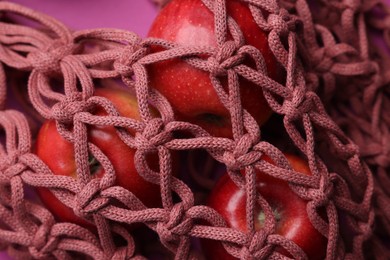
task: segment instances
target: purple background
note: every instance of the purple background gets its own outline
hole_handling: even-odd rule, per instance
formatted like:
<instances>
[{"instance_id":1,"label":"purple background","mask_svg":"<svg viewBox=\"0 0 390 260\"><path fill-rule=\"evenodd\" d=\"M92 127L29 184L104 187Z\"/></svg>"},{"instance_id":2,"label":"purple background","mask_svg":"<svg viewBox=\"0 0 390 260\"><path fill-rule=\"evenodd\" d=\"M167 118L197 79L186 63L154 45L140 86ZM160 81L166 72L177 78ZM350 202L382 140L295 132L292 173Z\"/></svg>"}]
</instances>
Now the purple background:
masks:
<instances>
[{"instance_id":1,"label":"purple background","mask_svg":"<svg viewBox=\"0 0 390 260\"><path fill-rule=\"evenodd\" d=\"M106 28L108 27L129 30L137 33L142 36L145 36L148 29L156 14L156 9L150 0L63 0L14 0L10 2L18 3L44 13L52 16L59 20L71 28L78 29Z\"/></svg>"},{"instance_id":2,"label":"purple background","mask_svg":"<svg viewBox=\"0 0 390 260\"><path fill-rule=\"evenodd\" d=\"M62 0L13 0L12 2L21 4L54 17L62 22L69 27L75 29L110 28L123 29L132 31L144 37L156 14L157 10L150 0ZM12 260L4 253L0 253L0 260Z\"/></svg>"}]
</instances>

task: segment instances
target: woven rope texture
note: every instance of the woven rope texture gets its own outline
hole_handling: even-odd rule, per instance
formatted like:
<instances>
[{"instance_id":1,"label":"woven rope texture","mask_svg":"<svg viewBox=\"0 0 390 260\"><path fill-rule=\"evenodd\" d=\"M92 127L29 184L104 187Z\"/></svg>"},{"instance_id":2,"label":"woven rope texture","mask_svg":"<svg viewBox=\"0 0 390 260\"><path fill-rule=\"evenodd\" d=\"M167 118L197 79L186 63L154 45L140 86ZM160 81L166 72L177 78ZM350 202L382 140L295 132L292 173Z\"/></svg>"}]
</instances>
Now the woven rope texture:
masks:
<instances>
[{"instance_id":1,"label":"woven rope texture","mask_svg":"<svg viewBox=\"0 0 390 260\"><path fill-rule=\"evenodd\" d=\"M276 233L275 219L268 203L257 191L255 181L257 171L288 182L294 193L308 202L306 210L312 224L327 240L326 259L384 259L389 256L390 212L390 142L389 137L390 113L390 55L390 9L383 1L334 0L324 1L288 0L242 0L249 8L258 26L266 33L270 50L279 65L283 80L270 76L261 52L247 44L240 29L226 11L225 0L200 0L215 16L216 46L187 46L156 38L142 38L131 32L112 29L96 29L73 31L53 18L10 2L0 1L0 122L2 138L0 145L0 249L16 259L73 259L89 257L95 259L146 259L150 250L174 259L202 259L198 241L206 239L222 241L225 248L231 255L243 259L279 259L287 255L294 259L306 259L305 252L292 241ZM150 85L150 68L164 61L180 58L191 66L208 74L217 96L231 116L232 137L215 137L197 125L179 120L167 98ZM185 172L177 174L174 165L177 154L185 153L197 168L201 163L185 152L205 150L212 161L227 169L228 177L246 193L246 232L230 228L217 212L203 203L214 181L206 174L208 166L189 182ZM90 140L88 132L92 126L111 127L127 147L134 149L134 164L141 178L157 185L161 204L151 207L131 191L117 184L114 164L102 150ZM35 153L37 129L44 120L54 120L58 133L73 145L76 169L75 176L56 175ZM273 112L271 119L261 127L242 105L238 83L244 78L262 90L264 98ZM95 93L104 84L120 85L137 96L139 119L122 116L110 100ZM89 225L60 221L35 197L35 190L43 188L49 190ZM312 175L304 175L292 169L284 154L288 150L298 154L307 161ZM266 216L264 228L257 230L254 223L255 208L260 204ZM90 159L92 155L104 169L104 175L97 179L91 174ZM142 241L137 230L143 228L152 234L150 240ZM25 111L20 112L12 108L11 95ZM158 167L151 167L148 156L158 157ZM344 226L348 227L348 236L340 231ZM247 59L253 60L253 66L248 65ZM170 1L158 1L162 6Z\"/></svg>"}]
</instances>

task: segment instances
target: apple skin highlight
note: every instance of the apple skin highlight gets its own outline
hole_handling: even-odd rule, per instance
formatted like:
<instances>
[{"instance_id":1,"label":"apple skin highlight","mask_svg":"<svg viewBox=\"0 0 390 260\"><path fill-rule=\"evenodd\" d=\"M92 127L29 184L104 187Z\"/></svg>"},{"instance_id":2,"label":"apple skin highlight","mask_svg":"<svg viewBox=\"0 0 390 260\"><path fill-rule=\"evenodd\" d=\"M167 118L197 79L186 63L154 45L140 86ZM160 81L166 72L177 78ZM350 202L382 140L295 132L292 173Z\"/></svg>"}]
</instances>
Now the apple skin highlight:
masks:
<instances>
[{"instance_id":1,"label":"apple skin highlight","mask_svg":"<svg viewBox=\"0 0 390 260\"><path fill-rule=\"evenodd\" d=\"M142 178L137 172L134 161L134 157L136 150L129 147L121 140L113 126L90 126L88 129L88 141L96 145L105 154L112 164L116 173L115 185L121 186L130 191L147 207L156 207L161 206L161 202L160 187L156 184L151 183ZM62 137L57 130L56 124L54 120L48 120L42 126L38 134L35 146L35 152L40 159L44 162L55 175L62 175L77 178L74 145ZM140 120L137 101L136 97L127 91L113 88L97 88L95 92L96 96L104 97L111 101L118 111L120 115L138 120ZM49 189L43 188L38 188L37 192L42 202L55 216L59 221L75 223L93 230L95 226L75 214L71 208L61 203ZM90 168L94 176L98 178L104 176L104 170L97 162L90 162ZM157 154L152 154L147 157L149 167L157 172L159 168L159 162ZM103 110L98 108L94 114L102 116L106 114ZM153 114L157 114L157 111L152 110Z\"/></svg>"},{"instance_id":2,"label":"apple skin highlight","mask_svg":"<svg viewBox=\"0 0 390 260\"><path fill-rule=\"evenodd\" d=\"M325 237L317 231L311 223L306 210L307 202L294 193L289 186L288 182L281 180L257 171L256 174L256 187L257 191L270 205L274 212L277 223L275 233L281 235L297 244L307 255L309 259L324 259L326 252L327 241ZM248 232L246 222L246 192L235 185L227 173L218 180L209 197L207 205L216 210L225 220L230 228L239 230L243 232ZM219 241L203 240L202 243L206 259L237 259L229 254ZM294 155L289 154L285 154L293 169L298 172L307 175L311 175L310 169L304 160ZM255 209L255 229L258 230L262 228L264 224L264 214L261 210L259 204ZM289 253L285 250L280 248L275 250L289 257ZM265 158L266 161L273 163L269 158ZM243 170L242 174L246 174Z\"/></svg>"},{"instance_id":3,"label":"apple skin highlight","mask_svg":"<svg viewBox=\"0 0 390 260\"><path fill-rule=\"evenodd\" d=\"M180 59L176 58L155 63L148 66L150 85L155 88L165 96L173 107L177 119L199 125L213 136L232 138L232 130L230 113L221 102L213 87L209 73L195 68ZM214 14L199 0L172 0L160 11L149 30L148 37L159 38L186 46L200 46L217 47L217 41L214 28ZM226 4L227 12L238 24L243 34L246 44L251 45L258 49L263 56L267 68L268 76L276 80L279 76L277 63L268 45L267 36L258 26L254 20L247 4L236 0L227 0ZM260 87L240 77L240 93L242 105L254 118L260 126L267 120L272 113ZM227 76L222 76L221 81L226 92L227 89ZM160 47L152 46L152 52L163 51ZM246 65L253 67L253 62L244 60ZM229 33L226 40L233 40Z\"/></svg>"}]
</instances>

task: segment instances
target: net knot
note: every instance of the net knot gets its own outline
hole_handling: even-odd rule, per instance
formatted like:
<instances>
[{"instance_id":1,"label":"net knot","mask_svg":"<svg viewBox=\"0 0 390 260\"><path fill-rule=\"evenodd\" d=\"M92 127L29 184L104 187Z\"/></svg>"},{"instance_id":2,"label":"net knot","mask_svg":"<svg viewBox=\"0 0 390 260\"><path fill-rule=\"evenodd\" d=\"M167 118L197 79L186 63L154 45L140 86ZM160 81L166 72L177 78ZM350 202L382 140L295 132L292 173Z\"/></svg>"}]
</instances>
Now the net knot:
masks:
<instances>
[{"instance_id":1,"label":"net knot","mask_svg":"<svg viewBox=\"0 0 390 260\"><path fill-rule=\"evenodd\" d=\"M54 43L50 46L44 50L32 52L28 54L28 58L33 68L44 74L48 74L57 73L61 71L60 64L63 59L67 56L72 54L75 49L75 44L64 44L59 41L54 41Z\"/></svg>"},{"instance_id":2,"label":"net knot","mask_svg":"<svg viewBox=\"0 0 390 260\"><path fill-rule=\"evenodd\" d=\"M314 70L317 72L321 73L325 73L330 71L334 65L335 62L333 60L334 54L333 56L334 50L334 46L329 46L320 49L313 53L313 59L312 59L314 66Z\"/></svg>"},{"instance_id":3,"label":"net knot","mask_svg":"<svg viewBox=\"0 0 390 260\"><path fill-rule=\"evenodd\" d=\"M309 195L318 207L322 206L327 205L332 198L332 197L334 193L334 185L332 181L329 181L329 182L322 185L321 186L319 189L310 189L309 191Z\"/></svg>"},{"instance_id":4,"label":"net knot","mask_svg":"<svg viewBox=\"0 0 390 260\"><path fill-rule=\"evenodd\" d=\"M0 174L5 177L5 178L8 182L12 177L17 176L24 172L26 170L27 166L23 163L19 161L20 156L20 152L19 151L15 151L10 153L6 156L0 160Z\"/></svg>"},{"instance_id":5,"label":"net knot","mask_svg":"<svg viewBox=\"0 0 390 260\"><path fill-rule=\"evenodd\" d=\"M164 121L160 118L153 118L147 122L143 132L137 132L135 136L135 144L138 149L147 152L152 152L156 151L158 146L162 145L170 140L171 140L172 136L170 132L164 129Z\"/></svg>"},{"instance_id":6,"label":"net knot","mask_svg":"<svg viewBox=\"0 0 390 260\"><path fill-rule=\"evenodd\" d=\"M253 234L248 241L246 245L241 248L240 255L240 259L245 259L252 260L259 259L260 254L267 241L268 235L266 231L262 229Z\"/></svg>"},{"instance_id":7,"label":"net knot","mask_svg":"<svg viewBox=\"0 0 390 260\"><path fill-rule=\"evenodd\" d=\"M11 178L15 176L17 176L24 172L26 170L27 166L20 162L18 162L10 166L3 172L6 177L7 175L7 178Z\"/></svg>"},{"instance_id":8,"label":"net knot","mask_svg":"<svg viewBox=\"0 0 390 260\"><path fill-rule=\"evenodd\" d=\"M236 143L235 147L233 151L226 151L223 156L223 160L227 167L227 169L234 171L243 169L247 166L253 165L257 161L262 157L260 152L253 149L254 145L254 141L252 136L247 133L240 138Z\"/></svg>"},{"instance_id":9,"label":"net knot","mask_svg":"<svg viewBox=\"0 0 390 260\"><path fill-rule=\"evenodd\" d=\"M215 76L222 76L226 75L226 71L231 68L243 62L244 56L244 52L239 52L239 48L234 41L227 41L220 46L215 56L209 57L207 61L210 73Z\"/></svg>"},{"instance_id":10,"label":"net knot","mask_svg":"<svg viewBox=\"0 0 390 260\"><path fill-rule=\"evenodd\" d=\"M140 42L138 41L132 45L128 45L124 47L122 52L118 59L115 60L113 65L115 70L122 76L127 78L132 76L134 73L133 67L134 63L135 63L149 53L149 49L138 44Z\"/></svg>"},{"instance_id":11,"label":"net knot","mask_svg":"<svg viewBox=\"0 0 390 260\"><path fill-rule=\"evenodd\" d=\"M59 242L59 241L58 237L50 235L51 229L51 228L46 225L41 225L37 230L32 239L31 244L29 247L29 251L31 255L32 255L34 259L46 259L50 258L51 253L55 250Z\"/></svg>"},{"instance_id":12,"label":"net knot","mask_svg":"<svg viewBox=\"0 0 390 260\"><path fill-rule=\"evenodd\" d=\"M123 50L118 59L115 60L113 66L114 68L121 76L126 77L131 77L133 74L133 64L143 57L149 52L147 48L146 47L142 47L139 45L133 44L135 45L129 45L124 47Z\"/></svg>"},{"instance_id":13,"label":"net knot","mask_svg":"<svg viewBox=\"0 0 390 260\"><path fill-rule=\"evenodd\" d=\"M240 259L251 260L255 260L255 258L251 252L250 251L248 247L244 246L243 246L240 251Z\"/></svg>"},{"instance_id":14,"label":"net knot","mask_svg":"<svg viewBox=\"0 0 390 260\"><path fill-rule=\"evenodd\" d=\"M77 93L73 93L66 96L65 100L59 102L52 106L52 118L61 123L69 123L73 122L73 119L76 114L90 110L91 106L91 105L88 101L84 100L83 101L82 94L78 92Z\"/></svg>"},{"instance_id":15,"label":"net knot","mask_svg":"<svg viewBox=\"0 0 390 260\"><path fill-rule=\"evenodd\" d=\"M109 198L100 197L101 191L100 179L96 178L87 183L76 195L74 199L74 211L77 216L84 218L88 218L92 214L96 212L107 205L109 201Z\"/></svg>"},{"instance_id":16,"label":"net knot","mask_svg":"<svg viewBox=\"0 0 390 260\"><path fill-rule=\"evenodd\" d=\"M161 240L164 244L177 245L180 240L190 232L193 226L193 222L191 218L187 217L185 208L182 203L178 203L173 206L169 213L168 221L164 222L158 222L156 231L159 235Z\"/></svg>"},{"instance_id":17,"label":"net knot","mask_svg":"<svg viewBox=\"0 0 390 260\"><path fill-rule=\"evenodd\" d=\"M119 60L115 60L113 65L115 70L116 71L121 75L125 77L131 77L133 74L133 70L131 66L132 65L125 64L123 63Z\"/></svg>"},{"instance_id":18,"label":"net knot","mask_svg":"<svg viewBox=\"0 0 390 260\"><path fill-rule=\"evenodd\" d=\"M309 113L315 109L315 103L313 99L316 97L313 97L313 96L303 92L304 93L294 93L293 96L296 97L300 96L302 94L307 96L303 98L303 101L295 101L300 99L301 98L297 98L294 100L285 99L282 106L283 114L284 112L285 116L291 120L295 120L301 118L302 115ZM294 90L294 92L298 91L300 90Z\"/></svg>"},{"instance_id":19,"label":"net knot","mask_svg":"<svg viewBox=\"0 0 390 260\"><path fill-rule=\"evenodd\" d=\"M268 24L269 24L273 31L274 31L278 34L276 35L282 36L287 35L289 32L290 27L288 22L290 21L290 17L286 12L282 12L282 11L278 14L270 14L267 19Z\"/></svg>"},{"instance_id":20,"label":"net knot","mask_svg":"<svg viewBox=\"0 0 390 260\"><path fill-rule=\"evenodd\" d=\"M359 221L358 223L359 231L360 236L362 236L366 239L372 236L373 232L374 234L373 228L375 220L376 215L374 210L372 209L368 212L367 213L367 219L364 221Z\"/></svg>"}]
</instances>

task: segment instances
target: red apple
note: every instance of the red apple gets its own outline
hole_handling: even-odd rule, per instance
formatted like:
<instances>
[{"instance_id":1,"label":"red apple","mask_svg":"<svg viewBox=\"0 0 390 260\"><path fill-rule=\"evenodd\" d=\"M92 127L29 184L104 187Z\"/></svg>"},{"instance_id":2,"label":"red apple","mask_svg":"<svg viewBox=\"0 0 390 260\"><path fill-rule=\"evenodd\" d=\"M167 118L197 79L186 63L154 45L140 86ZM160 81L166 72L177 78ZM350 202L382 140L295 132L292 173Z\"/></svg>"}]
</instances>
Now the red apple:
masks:
<instances>
[{"instance_id":1,"label":"red apple","mask_svg":"<svg viewBox=\"0 0 390 260\"><path fill-rule=\"evenodd\" d=\"M257 190L270 205L274 212L277 223L275 232L287 238L297 244L307 255L309 259L324 259L326 251L327 239L313 227L307 213L307 202L293 192L287 182L265 174L261 172L256 172L256 184ZM245 191L237 187L226 173L220 179L212 191L208 201L208 205L216 210L226 221L229 227L246 232L247 232L246 217L246 195ZM220 242L209 240L203 240L203 246L207 259L236 259L227 252ZM303 174L311 175L310 169L305 161L295 155L286 154L286 157L294 170ZM256 230L261 229L264 224L264 215L259 205L255 209L255 226ZM290 256L285 249L279 248L278 251L283 254ZM271 159L265 158L268 162L272 163Z\"/></svg>"},{"instance_id":2,"label":"red apple","mask_svg":"<svg viewBox=\"0 0 390 260\"><path fill-rule=\"evenodd\" d=\"M173 59L152 64L148 68L150 79L150 84L167 98L175 111L178 120L187 121L201 126L213 136L226 137L232 138L230 114L221 102L215 92L208 73L195 68L180 59ZM206 46L217 47L217 42L214 30L214 14L199 0L171 0L159 13L151 26L148 36L162 39L187 46ZM247 4L237 0L226 0L227 12L238 24L243 33L246 43L255 47L261 52L266 63L269 76L275 79L277 75L277 63L268 45L266 33L261 30L255 22ZM241 77L240 82L240 93L243 106L256 120L261 125L270 117L271 111L263 95L261 88ZM157 52L163 50L156 46L152 46L152 52ZM223 86L227 87L226 78L223 78ZM244 63L253 67L252 61ZM232 40L230 33L227 39Z\"/></svg>"},{"instance_id":3,"label":"red apple","mask_svg":"<svg viewBox=\"0 0 390 260\"><path fill-rule=\"evenodd\" d=\"M89 141L96 145L108 158L111 162L116 172L116 185L122 186L133 193L148 207L155 207L160 206L161 202L160 189L158 185L150 183L142 178L137 172L134 163L134 159L135 150L130 148L121 140L113 126L93 126L88 128L88 135ZM58 132L54 120L44 122L38 134L35 147L36 153L48 166L54 174L76 177L76 167L74 149L73 144L64 139ZM125 90L109 88L96 89L95 95L107 98L114 104L120 115L135 119L140 119L136 97ZM61 221L73 222L83 226L92 227L87 222L74 214L73 210L60 202L51 191L45 188L39 188L38 193L42 201L49 210ZM91 171L96 177L100 177L104 174L104 170L98 162L92 157L90 163ZM159 163L157 155L152 154L148 159L149 166L154 170L158 170ZM94 114L101 115L107 114L101 109L97 109ZM157 114L153 109L152 113Z\"/></svg>"}]
</instances>

